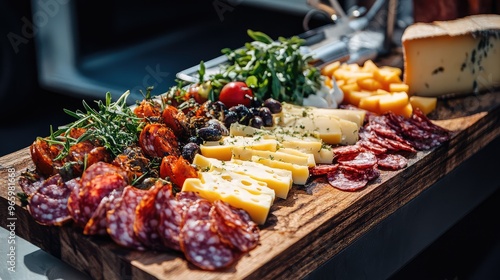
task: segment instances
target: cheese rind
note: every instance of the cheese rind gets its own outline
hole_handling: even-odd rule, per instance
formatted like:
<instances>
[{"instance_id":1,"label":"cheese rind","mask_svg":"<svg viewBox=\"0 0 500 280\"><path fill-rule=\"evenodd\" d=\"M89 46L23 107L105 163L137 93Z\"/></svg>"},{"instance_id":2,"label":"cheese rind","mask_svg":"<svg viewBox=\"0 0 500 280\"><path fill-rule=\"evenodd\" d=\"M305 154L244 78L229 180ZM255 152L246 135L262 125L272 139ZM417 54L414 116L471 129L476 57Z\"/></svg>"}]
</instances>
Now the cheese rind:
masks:
<instances>
[{"instance_id":1,"label":"cheese rind","mask_svg":"<svg viewBox=\"0 0 500 280\"><path fill-rule=\"evenodd\" d=\"M430 23L417 23L408 27L403 34L402 40L405 68L404 81L409 87L409 95L432 96L441 96L445 95L474 93L500 86L500 15L475 15L452 21L441 21Z\"/></svg>"}]
</instances>

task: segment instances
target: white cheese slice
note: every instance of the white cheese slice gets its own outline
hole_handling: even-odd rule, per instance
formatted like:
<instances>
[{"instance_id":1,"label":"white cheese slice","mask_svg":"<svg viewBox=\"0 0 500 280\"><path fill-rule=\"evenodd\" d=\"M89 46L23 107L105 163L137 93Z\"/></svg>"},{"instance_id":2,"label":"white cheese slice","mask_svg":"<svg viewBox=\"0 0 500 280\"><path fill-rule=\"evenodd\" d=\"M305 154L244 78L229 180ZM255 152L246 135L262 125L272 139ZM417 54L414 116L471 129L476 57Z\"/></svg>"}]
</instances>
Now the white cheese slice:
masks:
<instances>
[{"instance_id":1,"label":"white cheese slice","mask_svg":"<svg viewBox=\"0 0 500 280\"><path fill-rule=\"evenodd\" d=\"M409 85L409 95L438 96L457 94L475 93L493 88L500 85L500 15L476 15L450 21L438 21L431 23L417 23L410 26L406 29L402 37L404 60L404 82Z\"/></svg>"},{"instance_id":2,"label":"white cheese slice","mask_svg":"<svg viewBox=\"0 0 500 280\"><path fill-rule=\"evenodd\" d=\"M253 156L256 156L269 159L301 165L308 167L310 163L310 159L308 156L294 155L282 152L276 151L277 152L269 151L263 151L245 147L235 147L231 150L233 154L231 159L244 160L250 161Z\"/></svg>"}]
</instances>

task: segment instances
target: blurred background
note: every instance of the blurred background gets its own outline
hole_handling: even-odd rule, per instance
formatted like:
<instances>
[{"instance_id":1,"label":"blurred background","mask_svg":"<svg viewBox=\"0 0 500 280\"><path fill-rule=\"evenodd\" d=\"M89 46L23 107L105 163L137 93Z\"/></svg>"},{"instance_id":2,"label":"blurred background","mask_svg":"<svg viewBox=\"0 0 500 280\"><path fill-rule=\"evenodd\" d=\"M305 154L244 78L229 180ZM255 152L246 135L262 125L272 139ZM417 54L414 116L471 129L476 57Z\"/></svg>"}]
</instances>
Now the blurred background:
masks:
<instances>
[{"instance_id":1,"label":"blurred background","mask_svg":"<svg viewBox=\"0 0 500 280\"><path fill-rule=\"evenodd\" d=\"M249 41L246 31L250 29L266 33L274 39L299 35L307 39L312 48L326 38L318 31L325 27L336 28L340 20L351 21L367 16L373 16L370 27L384 36L384 41L377 45L365 47L362 58L372 58L385 55L391 50L400 47L400 35L408 25L416 21L446 20L477 13L500 13L499 0L398 0L360 0L329 1L323 0L195 0L173 1L149 0L140 1L128 0L117 1L27 0L10 1L0 0L0 33L2 37L0 48L0 133L3 139L0 148L0 157L28 146L36 137L49 135L49 126L55 127L71 122L71 118L63 112L63 108L71 110L81 109L82 99L92 105L94 100L103 99L108 90L115 98L127 90L132 91L132 102L142 97L140 91L154 85L154 94L160 94L176 83L176 74L200 63L220 56L222 48L239 48ZM472 218L465 219L403 269L395 278L404 279L420 270L435 271L436 279L462 279L458 273L469 263L472 270L485 263L484 256L491 253L488 248L498 248L499 226L474 217L483 216L499 201L498 194L490 202L472 214ZM466 230L469 226L494 233L496 237L484 238ZM467 245L483 250L471 255L450 248ZM371 15L369 10L382 6L381 12ZM340 41L348 35L338 31L336 35ZM496 265L500 264L499 254L492 254ZM338 4L344 13L339 13L340 9L331 9ZM443 266L445 260L454 265Z\"/></svg>"}]
</instances>

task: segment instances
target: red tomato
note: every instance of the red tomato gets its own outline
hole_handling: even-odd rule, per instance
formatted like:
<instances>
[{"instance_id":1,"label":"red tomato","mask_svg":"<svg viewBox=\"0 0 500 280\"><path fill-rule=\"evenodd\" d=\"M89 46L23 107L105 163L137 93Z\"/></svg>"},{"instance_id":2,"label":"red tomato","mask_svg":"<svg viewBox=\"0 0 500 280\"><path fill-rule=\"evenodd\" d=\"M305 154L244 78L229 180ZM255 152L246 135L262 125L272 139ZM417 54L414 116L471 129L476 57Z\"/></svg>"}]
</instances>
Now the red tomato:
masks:
<instances>
[{"instance_id":1,"label":"red tomato","mask_svg":"<svg viewBox=\"0 0 500 280\"><path fill-rule=\"evenodd\" d=\"M252 90L243 82L237 81L235 82L231 82L225 85L222 89L219 96L219 101L225 104L228 108L234 106L241 104L245 105L247 107L251 105L251 101L253 97Z\"/></svg>"}]
</instances>

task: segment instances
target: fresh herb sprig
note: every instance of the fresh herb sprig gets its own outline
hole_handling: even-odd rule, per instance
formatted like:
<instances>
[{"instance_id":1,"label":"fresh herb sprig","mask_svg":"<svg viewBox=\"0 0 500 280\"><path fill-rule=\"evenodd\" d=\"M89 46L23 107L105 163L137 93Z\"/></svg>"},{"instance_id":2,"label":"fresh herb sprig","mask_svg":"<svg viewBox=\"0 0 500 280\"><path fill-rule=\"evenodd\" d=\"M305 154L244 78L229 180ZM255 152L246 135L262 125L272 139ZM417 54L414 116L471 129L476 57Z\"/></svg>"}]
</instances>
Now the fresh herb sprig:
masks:
<instances>
[{"instance_id":1,"label":"fresh herb sprig","mask_svg":"<svg viewBox=\"0 0 500 280\"><path fill-rule=\"evenodd\" d=\"M80 110L72 111L64 109L64 112L77 119L68 125L62 126L56 131L51 130L51 134L46 140L52 144L61 144L63 148L56 159L62 159L68 155L70 147L82 141L89 140L104 147L115 156L123 152L125 148L134 144L138 141L138 135L144 124L133 112L131 108L127 105L127 98L130 94L129 90L119 97L116 102L112 102L111 93L106 93L105 104L100 100L96 101L97 106L96 110L83 101L84 112ZM84 128L85 132L79 137L75 139L69 136L71 131L77 128Z\"/></svg>"},{"instance_id":2,"label":"fresh herb sprig","mask_svg":"<svg viewBox=\"0 0 500 280\"><path fill-rule=\"evenodd\" d=\"M278 41L274 41L267 35L261 32L248 30L248 34L254 41L246 43L244 47L236 50L227 49L223 49L222 53L226 55L230 63L222 66L221 71L210 78L211 80L215 98L217 98L218 94L223 86L231 81L244 81L253 91L255 96L260 100L264 100L270 97L280 101L298 104L302 104L303 99L311 94L315 94L321 88L322 80L321 74L317 68L309 64L312 59L311 55L303 54L300 48L303 44L304 40L296 36L289 38L279 37Z\"/></svg>"}]
</instances>

